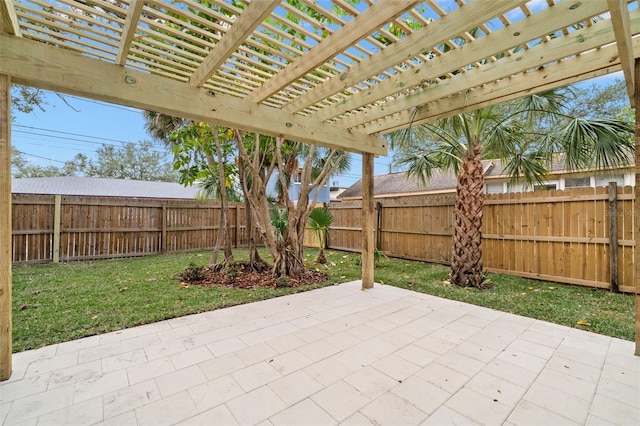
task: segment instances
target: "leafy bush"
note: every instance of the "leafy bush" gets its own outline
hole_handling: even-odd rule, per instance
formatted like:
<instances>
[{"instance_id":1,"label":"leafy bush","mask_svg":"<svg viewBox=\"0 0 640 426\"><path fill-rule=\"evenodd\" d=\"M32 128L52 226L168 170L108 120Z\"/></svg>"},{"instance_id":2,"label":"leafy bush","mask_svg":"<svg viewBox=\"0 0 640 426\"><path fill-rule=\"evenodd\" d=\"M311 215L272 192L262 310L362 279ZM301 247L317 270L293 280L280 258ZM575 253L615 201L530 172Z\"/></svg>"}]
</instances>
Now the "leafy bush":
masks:
<instances>
[{"instance_id":1,"label":"leafy bush","mask_svg":"<svg viewBox=\"0 0 640 426\"><path fill-rule=\"evenodd\" d=\"M188 267L184 269L182 273L178 276L181 281L190 283L195 282L202 281L205 277L204 267L191 262Z\"/></svg>"}]
</instances>

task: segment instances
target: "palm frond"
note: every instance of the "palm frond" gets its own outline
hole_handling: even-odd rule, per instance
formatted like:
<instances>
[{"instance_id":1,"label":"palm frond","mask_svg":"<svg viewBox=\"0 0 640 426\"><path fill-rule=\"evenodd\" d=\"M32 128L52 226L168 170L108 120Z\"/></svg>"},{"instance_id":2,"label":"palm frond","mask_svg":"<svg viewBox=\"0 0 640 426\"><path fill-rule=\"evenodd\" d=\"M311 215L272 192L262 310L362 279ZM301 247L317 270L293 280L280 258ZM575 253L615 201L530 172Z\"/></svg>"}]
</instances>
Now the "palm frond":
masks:
<instances>
[{"instance_id":1,"label":"palm frond","mask_svg":"<svg viewBox=\"0 0 640 426\"><path fill-rule=\"evenodd\" d=\"M586 168L596 168L601 169L621 167L629 164L631 155L634 149L633 138L633 129L630 124L622 120L600 119L589 120L575 117L551 136L557 140L556 145L564 152L566 167L570 170L576 170Z\"/></svg>"},{"instance_id":2,"label":"palm frond","mask_svg":"<svg viewBox=\"0 0 640 426\"><path fill-rule=\"evenodd\" d=\"M549 175L548 169L546 165L546 156L541 152L531 152L531 151L512 156L506 163L504 169L504 173L510 177L511 182L523 182L526 187L532 187L536 184L544 184Z\"/></svg>"},{"instance_id":3,"label":"palm frond","mask_svg":"<svg viewBox=\"0 0 640 426\"><path fill-rule=\"evenodd\" d=\"M310 212L308 220L308 224L312 234L316 236L319 240L328 235L330 226L334 221L334 217L332 213L325 207L316 207Z\"/></svg>"},{"instance_id":4,"label":"palm frond","mask_svg":"<svg viewBox=\"0 0 640 426\"><path fill-rule=\"evenodd\" d=\"M427 153L423 154L418 154L408 155L399 161L400 165L408 166L406 172L408 178L416 179L422 186L426 187L428 182L432 177L435 169L440 169L442 166L438 158L431 153Z\"/></svg>"},{"instance_id":5,"label":"palm frond","mask_svg":"<svg viewBox=\"0 0 640 426\"><path fill-rule=\"evenodd\" d=\"M283 241L285 232L286 232L288 225L288 218L287 209L273 208L270 212L271 225L279 241Z\"/></svg>"}]
</instances>

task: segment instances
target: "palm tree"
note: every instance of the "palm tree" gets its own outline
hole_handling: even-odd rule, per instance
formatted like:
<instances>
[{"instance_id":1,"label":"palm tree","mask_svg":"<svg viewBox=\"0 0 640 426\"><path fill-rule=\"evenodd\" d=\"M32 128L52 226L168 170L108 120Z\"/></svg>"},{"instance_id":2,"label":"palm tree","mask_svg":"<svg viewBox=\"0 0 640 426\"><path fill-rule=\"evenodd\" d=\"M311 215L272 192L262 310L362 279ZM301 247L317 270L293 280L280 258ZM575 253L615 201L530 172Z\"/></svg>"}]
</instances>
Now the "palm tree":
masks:
<instances>
[{"instance_id":1,"label":"palm tree","mask_svg":"<svg viewBox=\"0 0 640 426\"><path fill-rule=\"evenodd\" d=\"M331 212L325 207L316 207L310 212L308 220L308 225L312 235L316 237L319 243L319 253L316 259L316 263L323 264L327 263L324 254L324 249L326 245L330 225L334 222L334 218Z\"/></svg>"},{"instance_id":2,"label":"palm tree","mask_svg":"<svg viewBox=\"0 0 640 426\"><path fill-rule=\"evenodd\" d=\"M633 151L633 128L629 123L616 119L590 119L570 117L564 113L566 102L573 92L566 89L531 96L506 104L492 106L442 119L436 122L409 128L390 135L392 146L399 151L398 163L407 167L407 176L417 179L425 185L435 169L454 170L457 175L453 244L451 261L450 282L459 286L472 286L483 289L482 247L481 242L482 212L484 201L484 173L482 159L500 159L504 165L504 172L514 181L521 181L527 186L543 182L548 173L548 167L553 159L562 159L568 171L586 168L609 169L627 165Z\"/></svg>"}]
</instances>

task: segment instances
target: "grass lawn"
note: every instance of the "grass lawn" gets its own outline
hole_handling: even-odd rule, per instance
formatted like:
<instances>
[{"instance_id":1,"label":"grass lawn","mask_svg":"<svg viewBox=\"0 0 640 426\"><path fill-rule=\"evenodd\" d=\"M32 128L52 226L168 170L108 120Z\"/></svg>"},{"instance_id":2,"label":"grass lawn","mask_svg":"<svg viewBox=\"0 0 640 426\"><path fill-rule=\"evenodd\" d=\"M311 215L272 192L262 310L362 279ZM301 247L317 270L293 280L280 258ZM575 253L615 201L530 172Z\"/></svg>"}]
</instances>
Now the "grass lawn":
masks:
<instances>
[{"instance_id":1,"label":"grass lawn","mask_svg":"<svg viewBox=\"0 0 640 426\"><path fill-rule=\"evenodd\" d=\"M226 288L181 287L176 275L192 262L205 266L209 259L209 252L72 263L13 266L13 347L16 352L87 336L180 316L274 297L360 278L359 254L325 251L329 263L325 266L312 264L317 252L313 249L305 249L309 265L329 274L331 279L318 285L294 288L245 290ZM504 275L490 275L494 288L483 291L459 288L446 284L448 270L445 266L395 259L382 259L376 270L375 278L377 282L557 323L629 340L634 339L634 300L631 296L573 286L531 280ZM246 259L246 251L238 250L234 256L239 259Z\"/></svg>"}]
</instances>

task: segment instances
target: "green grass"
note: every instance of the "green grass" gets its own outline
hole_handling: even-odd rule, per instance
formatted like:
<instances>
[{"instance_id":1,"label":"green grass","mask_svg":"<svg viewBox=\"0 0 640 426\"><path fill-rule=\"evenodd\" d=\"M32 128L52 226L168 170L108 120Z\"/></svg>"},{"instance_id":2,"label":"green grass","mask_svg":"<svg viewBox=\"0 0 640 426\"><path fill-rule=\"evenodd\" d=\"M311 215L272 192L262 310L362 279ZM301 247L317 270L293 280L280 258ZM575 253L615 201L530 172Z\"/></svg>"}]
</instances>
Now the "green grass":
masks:
<instances>
[{"instance_id":1,"label":"green grass","mask_svg":"<svg viewBox=\"0 0 640 426\"><path fill-rule=\"evenodd\" d=\"M227 288L203 288L196 286L182 288L176 276L191 263L207 265L209 253L194 253L126 259L20 266L13 267L13 328L14 352L166 319L274 297L360 278L359 255L326 250L328 264L324 266L312 264L317 254L316 250L307 249L304 254L310 266L331 274L328 281L317 285L297 288L239 290ZM490 275L495 288L484 291L459 288L446 284L447 267L397 259L383 259L376 269L376 281L412 290L492 308L592 331L633 341L634 301L631 296L573 286L529 280L505 275ZM246 258L246 251L240 250L235 254L238 259ZM580 320L588 322L589 326L576 324Z\"/></svg>"}]
</instances>

